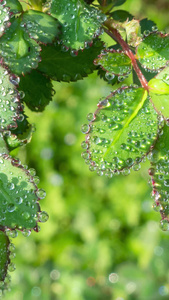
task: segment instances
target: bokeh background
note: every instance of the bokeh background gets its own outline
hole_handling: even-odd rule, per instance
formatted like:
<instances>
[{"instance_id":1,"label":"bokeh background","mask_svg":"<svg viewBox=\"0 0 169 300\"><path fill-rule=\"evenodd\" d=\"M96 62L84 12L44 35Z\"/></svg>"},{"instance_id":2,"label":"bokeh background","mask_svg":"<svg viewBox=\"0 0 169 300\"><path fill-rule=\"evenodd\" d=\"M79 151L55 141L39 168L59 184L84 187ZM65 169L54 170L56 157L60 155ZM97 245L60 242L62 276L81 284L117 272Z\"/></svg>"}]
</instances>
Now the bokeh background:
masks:
<instances>
[{"instance_id":1,"label":"bokeh background","mask_svg":"<svg viewBox=\"0 0 169 300\"><path fill-rule=\"evenodd\" d=\"M109 94L112 88L94 74L76 83L54 83L56 93L53 100L43 113L33 113L26 109L26 113L30 116L29 121L35 123L37 129L33 136L31 143L17 152L17 156L30 167L35 168L40 179L40 187L46 189L47 197L41 201L41 208L49 213L49 221L41 225L41 231L37 233L33 232L27 239L20 233L13 241L16 247L16 257L14 261L17 269L12 273L11 291L6 294L4 299L9 300L154 300L169 299L169 233L161 231L159 227L160 216L152 208L153 201L147 171L149 163L145 162L139 172L132 171L128 177L122 175L109 179L90 172L81 157L81 142L85 139L80 130L82 124L86 123L86 115L94 111L100 98ZM139 18L149 17L158 25L159 29L169 31L169 0L128 0L120 9L125 9Z\"/></svg>"}]
</instances>

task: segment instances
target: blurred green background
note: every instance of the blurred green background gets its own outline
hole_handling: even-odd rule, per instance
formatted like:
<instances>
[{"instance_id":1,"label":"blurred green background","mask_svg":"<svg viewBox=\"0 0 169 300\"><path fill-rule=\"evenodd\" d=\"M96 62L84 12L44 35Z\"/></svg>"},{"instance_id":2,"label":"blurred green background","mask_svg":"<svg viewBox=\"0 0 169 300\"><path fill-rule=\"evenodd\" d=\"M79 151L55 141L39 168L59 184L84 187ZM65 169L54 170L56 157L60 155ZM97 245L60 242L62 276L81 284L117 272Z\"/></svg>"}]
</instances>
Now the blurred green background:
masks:
<instances>
[{"instance_id":1,"label":"blurred green background","mask_svg":"<svg viewBox=\"0 0 169 300\"><path fill-rule=\"evenodd\" d=\"M27 110L30 122L35 123L37 129L30 144L20 150L18 154L22 161L37 170L37 174L41 180L40 186L46 190L47 196L41 203L41 208L49 213L49 221L41 226L41 230L38 234L34 232L27 239L21 234L13 241L16 247L16 257L14 261L16 265L16 271L12 273L11 291L4 296L5 300L154 300L169 299L169 233L161 231L159 227L160 216L152 208L151 188L148 184L149 179L147 174L148 162L144 163L140 171L136 172L132 171L129 176L119 176L109 179L90 172L81 157L81 142L85 139L80 130L82 124L86 122L86 114L94 111L100 98L109 94L112 88L96 76L98 74L93 74L87 78L76 83L54 83L56 93L53 100L43 113L33 113ZM166 28L169 32L169 0L128 0L120 9L125 9L139 18L147 17L156 22L161 31Z\"/></svg>"}]
</instances>

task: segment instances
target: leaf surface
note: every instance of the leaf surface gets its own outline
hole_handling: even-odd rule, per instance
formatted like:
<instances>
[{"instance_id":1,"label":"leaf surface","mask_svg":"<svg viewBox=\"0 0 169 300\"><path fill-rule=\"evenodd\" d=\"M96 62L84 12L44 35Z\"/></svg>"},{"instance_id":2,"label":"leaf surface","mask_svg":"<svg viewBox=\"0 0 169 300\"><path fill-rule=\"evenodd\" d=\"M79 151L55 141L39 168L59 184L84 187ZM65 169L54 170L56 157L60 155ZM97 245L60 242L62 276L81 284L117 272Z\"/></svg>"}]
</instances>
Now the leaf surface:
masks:
<instances>
[{"instance_id":1,"label":"leaf surface","mask_svg":"<svg viewBox=\"0 0 169 300\"><path fill-rule=\"evenodd\" d=\"M7 26L7 22L9 21L10 17L9 9L6 5L6 3L1 1L0 6L0 38L3 35L4 31L5 30Z\"/></svg>"},{"instance_id":2,"label":"leaf surface","mask_svg":"<svg viewBox=\"0 0 169 300\"><path fill-rule=\"evenodd\" d=\"M158 70L166 66L166 64L169 60L169 37L168 35L164 35L160 33L152 33L143 39L143 40L139 45L137 49L136 56L138 60L139 60L143 67L151 70L154 71Z\"/></svg>"},{"instance_id":3,"label":"leaf surface","mask_svg":"<svg viewBox=\"0 0 169 300\"><path fill-rule=\"evenodd\" d=\"M60 32L59 27L59 22L51 16L42 12L37 11L33 10L29 10L23 14L23 22L25 25L26 29L30 36L32 38L43 43L52 43L53 40L58 36Z\"/></svg>"},{"instance_id":4,"label":"leaf surface","mask_svg":"<svg viewBox=\"0 0 169 300\"><path fill-rule=\"evenodd\" d=\"M10 245L9 239L5 233L6 232L4 232L0 230L0 262L0 282L1 286L3 286L2 283L3 282L5 278L7 273L7 269L10 261L9 256L10 253L9 248L9 243Z\"/></svg>"},{"instance_id":5,"label":"leaf surface","mask_svg":"<svg viewBox=\"0 0 169 300\"><path fill-rule=\"evenodd\" d=\"M169 118L169 67L165 67L160 73L158 73L156 77L150 80L148 84L150 89L149 95L150 93L151 100L157 112L163 115L164 118L167 119Z\"/></svg>"},{"instance_id":6,"label":"leaf surface","mask_svg":"<svg viewBox=\"0 0 169 300\"><path fill-rule=\"evenodd\" d=\"M106 49L108 50L106 50L100 54L98 58L94 60L94 63L101 66L103 70L107 71L110 74L118 75L122 76L123 75L130 74L131 70L131 61L129 57L122 52L115 52L117 51Z\"/></svg>"},{"instance_id":7,"label":"leaf surface","mask_svg":"<svg viewBox=\"0 0 169 300\"><path fill-rule=\"evenodd\" d=\"M24 166L22 166L18 160L14 159L7 155L0 155L0 200L1 204L0 219L0 224L10 229L21 229L19 230L29 229L27 230L33 229L37 230L37 222L41 216L40 209L38 201L45 197L45 192L37 188L37 186L35 182L40 180L35 177L35 171L31 169L27 170Z\"/></svg>"},{"instance_id":8,"label":"leaf surface","mask_svg":"<svg viewBox=\"0 0 169 300\"><path fill-rule=\"evenodd\" d=\"M42 60L39 64L38 69L39 70L50 77L54 80L70 82L68 81L76 81L85 77L89 74L93 72L94 69L97 69L93 63L94 60L101 51L103 44L100 40L97 39L93 41L92 46L82 51L80 50L77 52L69 49L57 44L53 45L48 45L46 46L42 45L42 49L41 56Z\"/></svg>"},{"instance_id":9,"label":"leaf surface","mask_svg":"<svg viewBox=\"0 0 169 300\"><path fill-rule=\"evenodd\" d=\"M162 217L161 226L163 230L169 230L169 175L169 137L169 131L168 122L167 125L165 124L162 130L154 148L152 152L151 159L151 167L149 170L149 174L151 175L152 179L153 193L155 200L154 209L159 212L160 212Z\"/></svg>"},{"instance_id":10,"label":"leaf surface","mask_svg":"<svg viewBox=\"0 0 169 300\"><path fill-rule=\"evenodd\" d=\"M18 18L13 20L11 26L7 29L5 34L1 37L0 52L1 55L11 71L17 75L24 74L37 67L40 59L39 55L40 53L40 47L34 40L30 38L28 34L25 30L21 23L21 18Z\"/></svg>"},{"instance_id":11,"label":"leaf surface","mask_svg":"<svg viewBox=\"0 0 169 300\"><path fill-rule=\"evenodd\" d=\"M20 110L21 110L18 92L17 93L16 86L17 82L18 84L18 79L16 76L12 75L5 69L1 66L0 67L0 105L0 130L2 131L17 127L17 125L16 121L19 116Z\"/></svg>"},{"instance_id":12,"label":"leaf surface","mask_svg":"<svg viewBox=\"0 0 169 300\"><path fill-rule=\"evenodd\" d=\"M42 74L35 70L31 70L33 71L29 74L24 75L26 76L21 76L19 85L19 89L24 92L25 96L24 96L23 100L29 108L33 111L43 111L48 103L52 100L52 95L53 90L52 88L53 86L50 79L46 77Z\"/></svg>"},{"instance_id":13,"label":"leaf surface","mask_svg":"<svg viewBox=\"0 0 169 300\"><path fill-rule=\"evenodd\" d=\"M51 10L50 8L51 15L58 19L62 25L62 30L61 39L64 45L71 48L76 49L80 49L78 48L84 49L86 41L91 41L102 32L100 30L101 25L106 19L105 15L100 12L96 9L88 5L83 1L81 0L69 1L69 3L65 0L53 0L51 4Z\"/></svg>"},{"instance_id":14,"label":"leaf surface","mask_svg":"<svg viewBox=\"0 0 169 300\"><path fill-rule=\"evenodd\" d=\"M86 141L82 143L82 147L87 149L82 155L86 160L92 170L97 170L99 174L105 173L110 176L114 173L121 171L125 168L129 168L134 165L140 162L145 155L149 152L157 137L157 127L158 123L157 119L157 115L147 97L147 92L140 88L125 88L117 90L111 94L104 100L99 103L97 111L93 114L89 114L88 119L90 119L89 125L82 126L82 132L87 133L86 137Z\"/></svg>"},{"instance_id":15,"label":"leaf surface","mask_svg":"<svg viewBox=\"0 0 169 300\"><path fill-rule=\"evenodd\" d=\"M133 15L132 15L128 12L124 10L115 10L117 11L113 11L111 14L111 17L115 20L117 21L124 22L127 20L129 20L129 21L133 19L134 18Z\"/></svg>"},{"instance_id":16,"label":"leaf surface","mask_svg":"<svg viewBox=\"0 0 169 300\"><path fill-rule=\"evenodd\" d=\"M19 1L17 0L5 0L7 8L8 6L10 10L10 13L11 11L14 15L15 14L19 13L23 11L22 8L22 7Z\"/></svg>"}]
</instances>

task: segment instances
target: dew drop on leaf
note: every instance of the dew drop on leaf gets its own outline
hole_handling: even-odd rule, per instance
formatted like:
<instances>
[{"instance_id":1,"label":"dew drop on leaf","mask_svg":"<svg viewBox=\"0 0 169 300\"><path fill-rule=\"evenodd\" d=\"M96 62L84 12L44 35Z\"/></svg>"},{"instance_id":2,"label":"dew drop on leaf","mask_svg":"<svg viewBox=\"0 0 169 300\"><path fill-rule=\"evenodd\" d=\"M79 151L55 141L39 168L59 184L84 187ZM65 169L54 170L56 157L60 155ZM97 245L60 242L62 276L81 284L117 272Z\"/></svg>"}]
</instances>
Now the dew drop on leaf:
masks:
<instances>
[{"instance_id":1,"label":"dew drop on leaf","mask_svg":"<svg viewBox=\"0 0 169 300\"><path fill-rule=\"evenodd\" d=\"M48 212L42 211L38 213L38 218L39 222L43 222L42 223L47 221L49 217L47 213Z\"/></svg>"},{"instance_id":2,"label":"dew drop on leaf","mask_svg":"<svg viewBox=\"0 0 169 300\"><path fill-rule=\"evenodd\" d=\"M37 197L40 199L44 199L46 195L46 192L42 189L38 189L36 192Z\"/></svg>"}]
</instances>

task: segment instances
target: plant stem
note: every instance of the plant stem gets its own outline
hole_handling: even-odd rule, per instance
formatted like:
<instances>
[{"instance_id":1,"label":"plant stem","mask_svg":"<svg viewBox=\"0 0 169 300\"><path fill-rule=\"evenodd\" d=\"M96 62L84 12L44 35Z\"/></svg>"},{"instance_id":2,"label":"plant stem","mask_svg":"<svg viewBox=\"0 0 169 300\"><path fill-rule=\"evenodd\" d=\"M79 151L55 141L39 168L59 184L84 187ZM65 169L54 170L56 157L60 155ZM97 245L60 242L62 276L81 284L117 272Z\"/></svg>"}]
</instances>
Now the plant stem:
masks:
<instances>
[{"instance_id":1,"label":"plant stem","mask_svg":"<svg viewBox=\"0 0 169 300\"><path fill-rule=\"evenodd\" d=\"M139 68L134 55L133 53L126 42L125 42L120 34L116 29L112 27L110 21L108 20L103 24L109 29L104 28L104 31L117 42L120 44L126 55L130 58L134 69L143 88L148 91L149 90L148 83L144 76Z\"/></svg>"}]
</instances>

